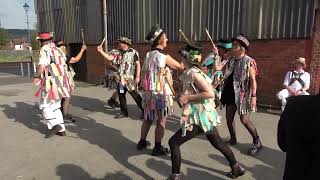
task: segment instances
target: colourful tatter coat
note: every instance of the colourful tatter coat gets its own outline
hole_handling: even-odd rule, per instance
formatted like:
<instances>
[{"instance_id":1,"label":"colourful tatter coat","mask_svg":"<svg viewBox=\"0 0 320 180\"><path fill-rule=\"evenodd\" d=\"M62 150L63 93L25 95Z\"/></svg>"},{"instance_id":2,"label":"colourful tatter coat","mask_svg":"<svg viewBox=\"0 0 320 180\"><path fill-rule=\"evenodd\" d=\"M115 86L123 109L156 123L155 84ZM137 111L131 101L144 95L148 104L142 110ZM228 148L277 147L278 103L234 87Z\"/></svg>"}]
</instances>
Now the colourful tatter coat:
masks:
<instances>
[{"instance_id":1,"label":"colourful tatter coat","mask_svg":"<svg viewBox=\"0 0 320 180\"><path fill-rule=\"evenodd\" d=\"M170 70L166 65L166 57L167 55L163 53L161 49L157 49L147 53L142 69L142 78L143 88L144 92L142 97L143 99L143 104L145 119L154 120L156 117L161 118L166 116L172 114L173 110L173 93L170 88L168 84L174 85L173 84L172 78Z\"/></svg>"},{"instance_id":2,"label":"colourful tatter coat","mask_svg":"<svg viewBox=\"0 0 320 180\"><path fill-rule=\"evenodd\" d=\"M255 60L250 57L246 55L242 58L237 60L235 59L230 59L226 65L225 79L227 79L229 75L233 74L233 84L235 96L235 105L236 103L238 109L238 113L241 115L245 115L251 112L252 112L256 111L256 107L251 107L251 95L252 93L250 89L250 79L249 74L251 65L255 70L256 74L258 74L258 72Z\"/></svg>"},{"instance_id":3,"label":"colourful tatter coat","mask_svg":"<svg viewBox=\"0 0 320 180\"><path fill-rule=\"evenodd\" d=\"M34 96L41 96L41 104L51 103L49 101L55 101L59 100L63 97L70 97L69 93L71 90L71 86L69 83L69 79L67 70L66 59L65 54L61 50L56 47L54 43L49 44L45 45L40 49L39 65L45 65L45 70L42 76L39 89Z\"/></svg>"},{"instance_id":4,"label":"colourful tatter coat","mask_svg":"<svg viewBox=\"0 0 320 180\"><path fill-rule=\"evenodd\" d=\"M129 91L136 90L137 85L135 82L136 65L136 61L139 61L139 55L137 51L131 48L130 48L125 52L121 53L121 58L119 62L117 62L119 66L118 69L117 73L120 79L120 84L128 88Z\"/></svg>"},{"instance_id":5,"label":"colourful tatter coat","mask_svg":"<svg viewBox=\"0 0 320 180\"><path fill-rule=\"evenodd\" d=\"M220 123L220 117L217 112L215 108L215 105L214 98L209 98L211 99L206 99L199 102L189 102L188 104L184 105L182 113L181 122L180 121L182 128L183 136L185 136L187 130L186 127L190 124L196 124L200 126L204 131L205 132L212 130L213 127L219 125ZM183 86L183 92L185 95L189 95L196 94L200 92L198 88L193 82L193 78L194 74L198 73L202 75L210 85L213 81L205 74L199 69L197 67L193 67L184 71L182 77L184 81Z\"/></svg>"}]
</instances>

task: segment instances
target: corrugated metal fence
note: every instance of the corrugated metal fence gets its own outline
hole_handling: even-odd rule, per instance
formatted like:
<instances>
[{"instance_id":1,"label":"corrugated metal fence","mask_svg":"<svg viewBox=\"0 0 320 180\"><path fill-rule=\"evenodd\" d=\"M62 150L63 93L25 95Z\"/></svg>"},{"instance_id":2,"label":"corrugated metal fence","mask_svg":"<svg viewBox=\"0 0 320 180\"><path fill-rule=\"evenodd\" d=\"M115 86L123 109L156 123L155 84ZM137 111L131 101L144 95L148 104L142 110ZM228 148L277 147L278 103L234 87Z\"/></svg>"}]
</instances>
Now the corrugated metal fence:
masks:
<instances>
[{"instance_id":1,"label":"corrugated metal fence","mask_svg":"<svg viewBox=\"0 0 320 180\"><path fill-rule=\"evenodd\" d=\"M75 43L82 42L80 33L82 29L84 29L85 39L88 43L95 43L101 41L101 37L103 36L102 14L101 8L102 4L101 0L35 0L36 10L37 8L39 31L54 31L56 39L62 39L67 42L71 43Z\"/></svg>"},{"instance_id":2,"label":"corrugated metal fence","mask_svg":"<svg viewBox=\"0 0 320 180\"><path fill-rule=\"evenodd\" d=\"M108 12L108 38L110 43L122 34L131 37L134 42L145 42L145 37L152 26L158 24L165 29L170 41L177 41L182 40L177 31L181 28L188 36L196 37L199 40L207 40L204 28L207 27L211 33L214 39L226 38L230 38L240 33L244 33L251 39L303 38L310 37L314 20L315 10L318 5L318 0L107 0ZM57 36L62 37L70 42L80 42L80 28L85 28L86 38L90 43L96 43L100 42L103 36L102 15L102 2L98 0L35 0L37 3L40 30L54 30L57 34Z\"/></svg>"}]
</instances>

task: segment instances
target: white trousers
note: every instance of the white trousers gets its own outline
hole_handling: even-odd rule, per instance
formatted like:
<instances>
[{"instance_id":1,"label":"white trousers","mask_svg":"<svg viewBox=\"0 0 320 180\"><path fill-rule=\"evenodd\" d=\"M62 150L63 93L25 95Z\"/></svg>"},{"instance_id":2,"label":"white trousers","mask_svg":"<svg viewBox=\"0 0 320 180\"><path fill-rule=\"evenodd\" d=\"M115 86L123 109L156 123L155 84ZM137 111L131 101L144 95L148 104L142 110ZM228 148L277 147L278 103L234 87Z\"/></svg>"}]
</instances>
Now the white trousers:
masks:
<instances>
[{"instance_id":1,"label":"white trousers","mask_svg":"<svg viewBox=\"0 0 320 180\"><path fill-rule=\"evenodd\" d=\"M288 90L286 89L285 89L281 90L281 91L276 94L278 95L276 95L279 100L281 100L282 106L282 111L283 111L285 107L287 102L286 98L290 97L291 96ZM301 95L310 95L308 92L304 91L302 91Z\"/></svg>"},{"instance_id":2,"label":"white trousers","mask_svg":"<svg viewBox=\"0 0 320 180\"><path fill-rule=\"evenodd\" d=\"M53 126L60 125L62 128L63 129L59 131L64 133L65 129L64 121L62 113L60 109L61 105L61 101L60 100L58 101L51 101L50 103L42 104L41 103L40 108L42 111L42 115L43 117L47 122L48 129L52 129Z\"/></svg>"}]
</instances>

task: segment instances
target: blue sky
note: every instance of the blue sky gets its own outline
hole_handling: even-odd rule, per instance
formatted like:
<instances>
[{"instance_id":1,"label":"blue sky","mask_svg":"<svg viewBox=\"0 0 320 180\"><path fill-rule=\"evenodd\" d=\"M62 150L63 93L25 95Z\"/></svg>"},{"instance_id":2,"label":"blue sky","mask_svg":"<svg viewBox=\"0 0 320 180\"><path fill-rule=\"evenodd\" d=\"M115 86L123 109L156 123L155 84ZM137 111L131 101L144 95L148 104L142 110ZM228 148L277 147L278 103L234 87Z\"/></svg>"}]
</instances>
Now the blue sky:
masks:
<instances>
[{"instance_id":1,"label":"blue sky","mask_svg":"<svg viewBox=\"0 0 320 180\"><path fill-rule=\"evenodd\" d=\"M27 29L27 27L26 20L27 22L25 11L23 7L23 6L25 2L30 6L29 13L28 11L29 16L30 28L34 29L36 18L34 4L34 0L0 0L0 19L2 27L6 28L7 29Z\"/></svg>"}]
</instances>

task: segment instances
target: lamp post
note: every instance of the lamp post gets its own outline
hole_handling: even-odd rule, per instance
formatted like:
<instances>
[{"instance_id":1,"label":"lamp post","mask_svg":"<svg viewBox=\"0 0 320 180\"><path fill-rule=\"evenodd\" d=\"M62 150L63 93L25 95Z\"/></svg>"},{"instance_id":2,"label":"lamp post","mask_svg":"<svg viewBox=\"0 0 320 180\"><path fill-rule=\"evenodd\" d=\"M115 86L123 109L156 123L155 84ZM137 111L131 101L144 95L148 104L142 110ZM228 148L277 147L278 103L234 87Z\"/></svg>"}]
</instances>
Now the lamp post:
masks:
<instances>
[{"instance_id":1,"label":"lamp post","mask_svg":"<svg viewBox=\"0 0 320 180\"><path fill-rule=\"evenodd\" d=\"M35 66L33 62L32 53L31 41L30 34L29 24L28 13L30 7L25 1L25 4L23 5L24 11L25 9L27 19L28 35L28 41L29 47L28 47L30 54L31 59L31 63L33 67L34 72L35 74Z\"/></svg>"}]
</instances>

